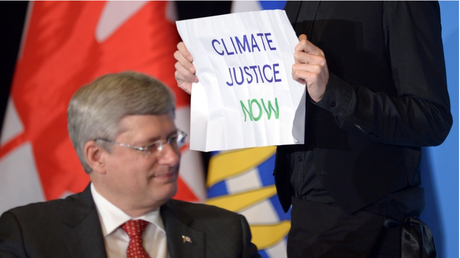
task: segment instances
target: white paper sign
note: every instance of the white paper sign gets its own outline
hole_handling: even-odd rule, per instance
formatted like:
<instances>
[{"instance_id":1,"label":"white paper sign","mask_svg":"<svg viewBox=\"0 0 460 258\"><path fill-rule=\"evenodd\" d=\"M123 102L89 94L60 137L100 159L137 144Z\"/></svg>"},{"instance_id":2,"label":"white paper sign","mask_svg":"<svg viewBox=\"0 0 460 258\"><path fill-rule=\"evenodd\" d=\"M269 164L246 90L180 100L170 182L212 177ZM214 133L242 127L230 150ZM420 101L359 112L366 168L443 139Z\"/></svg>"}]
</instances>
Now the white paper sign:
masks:
<instances>
[{"instance_id":1,"label":"white paper sign","mask_svg":"<svg viewBox=\"0 0 460 258\"><path fill-rule=\"evenodd\" d=\"M284 10L266 10L252 12L236 13L176 22L179 34L193 57L199 83L193 84L191 98L191 113L190 148L194 150L208 151L292 144L300 144L304 143L305 93L305 86L292 80L292 66L294 62L294 50L298 40Z\"/></svg>"}]
</instances>

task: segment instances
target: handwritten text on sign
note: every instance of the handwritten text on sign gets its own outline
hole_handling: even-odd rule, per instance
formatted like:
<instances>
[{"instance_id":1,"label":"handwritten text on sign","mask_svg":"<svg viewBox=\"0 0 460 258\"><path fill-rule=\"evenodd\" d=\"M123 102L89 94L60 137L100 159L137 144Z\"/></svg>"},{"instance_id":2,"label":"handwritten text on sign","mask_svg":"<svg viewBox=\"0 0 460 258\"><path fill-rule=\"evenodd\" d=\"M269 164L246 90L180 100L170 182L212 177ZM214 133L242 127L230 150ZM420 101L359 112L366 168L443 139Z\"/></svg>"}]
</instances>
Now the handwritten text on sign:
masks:
<instances>
[{"instance_id":1,"label":"handwritten text on sign","mask_svg":"<svg viewBox=\"0 0 460 258\"><path fill-rule=\"evenodd\" d=\"M303 143L303 134L304 116L300 115L304 110L304 105L300 103L304 92L304 86L292 80L291 69L294 60L293 53L298 40L284 11L280 10L267 11L238 13L180 21L176 22L179 34L193 57L197 75L199 82L192 85L190 145L191 149L207 151Z\"/></svg>"},{"instance_id":2,"label":"handwritten text on sign","mask_svg":"<svg viewBox=\"0 0 460 258\"><path fill-rule=\"evenodd\" d=\"M230 37L226 44L223 38L219 40L214 38L212 41L212 46L216 53L223 56L226 55L231 55L265 51L273 51L277 48L274 46L271 33L256 33L258 34L243 35L241 39L238 37ZM249 84L254 82L259 84L259 77L261 83L268 82L281 82L281 78L276 77L279 73L279 63L272 64L266 64L261 67L260 65L254 65L239 67L228 67L230 79L225 83L229 86L233 86L236 82L237 85L242 85L245 81Z\"/></svg>"},{"instance_id":3,"label":"handwritten text on sign","mask_svg":"<svg viewBox=\"0 0 460 258\"><path fill-rule=\"evenodd\" d=\"M217 54L223 56L227 55L228 56L249 53L267 51L273 51L277 50L272 38L272 34L268 32L269 33L259 33L247 35L231 37L226 40L224 38L218 39L213 39L211 42L212 47ZM278 63L260 65L256 64L246 66L232 67L228 67L229 78L226 82L227 86L241 85L246 82L248 85L254 83L263 83L282 82L282 80L279 76L280 71L279 68L280 64ZM270 101L268 101L266 106L262 98L260 102L256 99L248 100L246 106L243 101L239 100L244 116L244 121L260 121L264 110L267 115L266 118L271 120L273 110L275 119L279 119L279 107L277 102L277 98L275 98L275 109ZM253 109L255 103L256 107L256 113L254 114Z\"/></svg>"}]
</instances>

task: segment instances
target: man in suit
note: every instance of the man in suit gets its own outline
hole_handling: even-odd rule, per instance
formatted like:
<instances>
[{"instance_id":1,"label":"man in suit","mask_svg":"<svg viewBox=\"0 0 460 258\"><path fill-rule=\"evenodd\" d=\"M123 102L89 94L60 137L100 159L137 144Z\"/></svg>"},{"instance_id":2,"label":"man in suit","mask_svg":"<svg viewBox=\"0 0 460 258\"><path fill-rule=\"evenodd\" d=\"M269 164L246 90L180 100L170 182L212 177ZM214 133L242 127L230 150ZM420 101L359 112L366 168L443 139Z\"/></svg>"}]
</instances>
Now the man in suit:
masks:
<instances>
[{"instance_id":1,"label":"man in suit","mask_svg":"<svg viewBox=\"0 0 460 258\"><path fill-rule=\"evenodd\" d=\"M421 187L420 170L421 147L439 145L445 140L452 125L441 34L440 13L438 2L368 1L288 1L285 7L286 13L300 40L295 50L292 74L294 79L304 84L307 92L305 128L305 145L278 146L274 172L279 199L286 212L291 207L291 229L288 236L288 257L436 257L434 246L428 227L417 219L424 209L424 191ZM190 93L192 82L197 82L193 58L181 42L176 53L176 78L179 87Z\"/></svg>"},{"instance_id":2,"label":"man in suit","mask_svg":"<svg viewBox=\"0 0 460 258\"><path fill-rule=\"evenodd\" d=\"M176 194L180 154L186 135L175 126L175 99L169 88L159 81L149 76L134 72L124 72L102 76L77 91L71 99L68 109L68 128L70 137L85 170L92 181L84 191L64 199L32 204L12 209L4 213L0 219L0 257L76 257L80 258L125 257L130 258L133 252L140 252L142 257L169 257L173 258L188 257L258 257L257 248L251 241L251 234L246 219L242 216L216 207L200 204L194 204L171 199Z\"/></svg>"}]
</instances>

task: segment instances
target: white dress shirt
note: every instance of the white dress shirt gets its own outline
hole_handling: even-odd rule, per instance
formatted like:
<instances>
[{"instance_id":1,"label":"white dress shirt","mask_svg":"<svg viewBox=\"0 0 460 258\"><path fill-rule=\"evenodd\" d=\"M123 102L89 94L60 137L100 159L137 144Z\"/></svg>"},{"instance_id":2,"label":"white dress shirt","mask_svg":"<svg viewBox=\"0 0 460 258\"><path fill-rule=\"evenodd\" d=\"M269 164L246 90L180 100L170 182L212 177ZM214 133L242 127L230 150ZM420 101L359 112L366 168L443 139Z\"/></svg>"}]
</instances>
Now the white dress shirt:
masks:
<instances>
[{"instance_id":1,"label":"white dress shirt","mask_svg":"<svg viewBox=\"0 0 460 258\"><path fill-rule=\"evenodd\" d=\"M103 233L106 251L109 258L127 258L127 249L129 241L129 236L120 227L121 225L130 220L134 220L141 219L150 222L146 228L143 235L143 246L151 258L169 258L169 254L167 248L166 234L160 214L159 209L150 212L142 216L135 218L129 216L98 193L93 184L91 184L91 190L92 196L96 205Z\"/></svg>"}]
</instances>

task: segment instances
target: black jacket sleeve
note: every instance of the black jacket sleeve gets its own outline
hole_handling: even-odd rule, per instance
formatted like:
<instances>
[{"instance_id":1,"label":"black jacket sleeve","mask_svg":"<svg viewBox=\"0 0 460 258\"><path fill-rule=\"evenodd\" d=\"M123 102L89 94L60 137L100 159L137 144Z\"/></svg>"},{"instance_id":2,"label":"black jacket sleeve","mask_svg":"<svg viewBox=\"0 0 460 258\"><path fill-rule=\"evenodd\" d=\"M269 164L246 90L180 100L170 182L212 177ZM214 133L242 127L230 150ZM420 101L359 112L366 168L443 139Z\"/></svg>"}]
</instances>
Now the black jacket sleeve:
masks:
<instances>
[{"instance_id":1,"label":"black jacket sleeve","mask_svg":"<svg viewBox=\"0 0 460 258\"><path fill-rule=\"evenodd\" d=\"M450 111L450 103L447 88L446 72L441 34L440 12L438 2L411 2L390 1L383 3L383 14L382 29L388 54L388 62L391 67L392 79L397 94L393 96L385 93L372 91L367 85L352 85L331 74L324 97L317 105L332 112L340 128L353 133L362 135L372 141L388 144L421 147L441 144L447 136L452 125L452 117Z\"/></svg>"}]
</instances>

